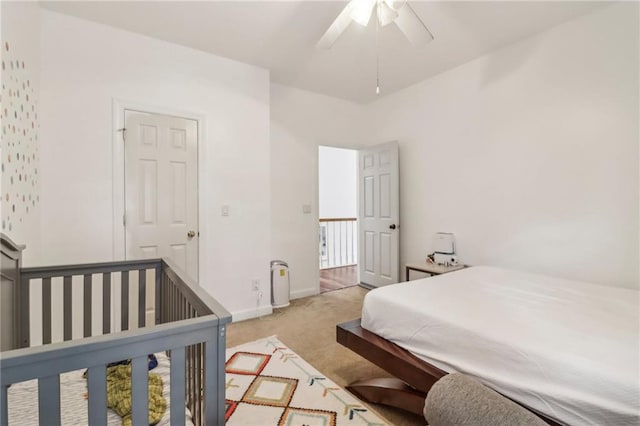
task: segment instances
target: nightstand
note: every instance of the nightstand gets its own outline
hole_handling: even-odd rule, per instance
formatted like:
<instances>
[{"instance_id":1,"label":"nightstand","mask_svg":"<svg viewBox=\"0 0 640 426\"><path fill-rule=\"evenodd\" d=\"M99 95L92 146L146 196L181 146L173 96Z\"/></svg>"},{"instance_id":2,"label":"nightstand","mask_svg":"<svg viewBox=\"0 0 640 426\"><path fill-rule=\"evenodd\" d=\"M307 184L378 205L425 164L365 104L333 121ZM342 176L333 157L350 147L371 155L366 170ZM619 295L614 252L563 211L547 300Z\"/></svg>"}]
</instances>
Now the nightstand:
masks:
<instances>
[{"instance_id":1,"label":"nightstand","mask_svg":"<svg viewBox=\"0 0 640 426\"><path fill-rule=\"evenodd\" d=\"M442 274L458 270L465 268L468 265L463 265L447 266L424 262L417 263L406 263L406 281L410 281L410 272L411 270L423 272L429 274L433 276Z\"/></svg>"}]
</instances>

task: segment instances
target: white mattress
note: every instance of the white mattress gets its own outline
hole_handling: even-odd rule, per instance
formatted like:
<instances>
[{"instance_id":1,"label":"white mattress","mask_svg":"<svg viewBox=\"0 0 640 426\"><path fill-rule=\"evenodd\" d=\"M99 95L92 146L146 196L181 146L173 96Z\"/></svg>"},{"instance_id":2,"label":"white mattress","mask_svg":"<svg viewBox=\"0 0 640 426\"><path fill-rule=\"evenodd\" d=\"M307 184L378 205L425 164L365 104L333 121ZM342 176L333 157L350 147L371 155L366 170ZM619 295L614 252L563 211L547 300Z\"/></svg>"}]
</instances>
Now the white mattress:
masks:
<instances>
[{"instance_id":1,"label":"white mattress","mask_svg":"<svg viewBox=\"0 0 640 426\"><path fill-rule=\"evenodd\" d=\"M640 425L639 354L639 291L567 280L489 267L473 267L443 275L375 289L366 295L363 308L362 326L408 350L420 358L448 372L458 371L471 375L502 394L561 423L572 425Z\"/></svg>"},{"instance_id":2,"label":"white mattress","mask_svg":"<svg viewBox=\"0 0 640 426\"><path fill-rule=\"evenodd\" d=\"M61 419L61 425L88 425L88 401L84 396L87 391L87 380L81 376L85 370L79 370L61 374L60 379ZM38 391L37 380L24 381L10 386L8 392L8 403L9 425L38 425ZM170 409L169 405L170 397L170 362L164 353L155 353L159 365L150 372L160 375L163 381L163 395L166 399L168 407L158 426L170 426ZM109 408L107 414L107 425L122 426L122 418ZM186 425L193 425L189 410L185 406L186 414Z\"/></svg>"}]
</instances>

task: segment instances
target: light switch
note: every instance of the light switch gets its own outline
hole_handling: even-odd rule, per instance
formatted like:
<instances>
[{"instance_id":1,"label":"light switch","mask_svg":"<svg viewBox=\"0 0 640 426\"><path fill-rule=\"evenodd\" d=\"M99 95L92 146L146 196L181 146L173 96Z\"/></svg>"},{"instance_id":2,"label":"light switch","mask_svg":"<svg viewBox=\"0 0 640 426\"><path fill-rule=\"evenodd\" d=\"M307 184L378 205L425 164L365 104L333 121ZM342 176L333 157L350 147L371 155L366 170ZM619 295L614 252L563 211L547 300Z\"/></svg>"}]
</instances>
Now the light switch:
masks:
<instances>
[{"instance_id":1,"label":"light switch","mask_svg":"<svg viewBox=\"0 0 640 426\"><path fill-rule=\"evenodd\" d=\"M305 204L302 206L303 214L311 214L312 209L311 205L307 204Z\"/></svg>"},{"instance_id":2,"label":"light switch","mask_svg":"<svg viewBox=\"0 0 640 426\"><path fill-rule=\"evenodd\" d=\"M221 212L222 216L229 216L229 206L227 205L222 205L221 208Z\"/></svg>"}]
</instances>

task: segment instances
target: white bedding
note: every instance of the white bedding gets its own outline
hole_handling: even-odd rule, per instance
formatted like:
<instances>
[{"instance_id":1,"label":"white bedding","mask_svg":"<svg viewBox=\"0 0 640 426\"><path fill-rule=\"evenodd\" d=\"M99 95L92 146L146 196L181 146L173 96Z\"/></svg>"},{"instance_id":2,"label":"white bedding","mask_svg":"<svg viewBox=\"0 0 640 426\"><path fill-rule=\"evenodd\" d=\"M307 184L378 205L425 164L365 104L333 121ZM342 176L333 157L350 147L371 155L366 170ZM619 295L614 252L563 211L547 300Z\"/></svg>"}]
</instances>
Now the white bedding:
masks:
<instances>
[{"instance_id":1,"label":"white bedding","mask_svg":"<svg viewBox=\"0 0 640 426\"><path fill-rule=\"evenodd\" d=\"M639 354L639 291L580 282L489 267L473 267L443 275L375 289L366 295L362 315L362 326L408 350L420 358L448 372L458 371L471 375L502 394L561 423L572 425L640 425Z\"/></svg>"},{"instance_id":2,"label":"white bedding","mask_svg":"<svg viewBox=\"0 0 640 426\"><path fill-rule=\"evenodd\" d=\"M84 370L79 370L61 374L60 379L61 419L61 425L88 425L88 401L84 396L87 391L87 380L82 377ZM38 425L38 393L37 380L18 383L10 386L8 392L8 403L9 425ZM163 381L163 395L167 402L167 409L158 426L170 426L170 409L169 405L170 397L170 362L164 353L155 353L159 365L150 372L160 375ZM107 425L122 426L122 418L109 408L107 414ZM186 425L193 425L189 411L185 406L186 414Z\"/></svg>"}]
</instances>

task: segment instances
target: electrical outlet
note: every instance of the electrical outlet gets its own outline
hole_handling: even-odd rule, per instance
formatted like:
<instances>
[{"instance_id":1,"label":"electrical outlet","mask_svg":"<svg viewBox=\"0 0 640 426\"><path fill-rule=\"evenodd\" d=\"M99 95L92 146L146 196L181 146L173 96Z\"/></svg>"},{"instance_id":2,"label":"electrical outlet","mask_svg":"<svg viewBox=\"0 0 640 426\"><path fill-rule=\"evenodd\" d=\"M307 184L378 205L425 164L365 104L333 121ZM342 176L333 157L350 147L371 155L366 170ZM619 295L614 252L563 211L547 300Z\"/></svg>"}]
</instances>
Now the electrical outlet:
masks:
<instances>
[{"instance_id":1,"label":"electrical outlet","mask_svg":"<svg viewBox=\"0 0 640 426\"><path fill-rule=\"evenodd\" d=\"M254 291L256 292L260 290L260 283L258 279L253 279L251 283L252 283L252 291Z\"/></svg>"}]
</instances>

